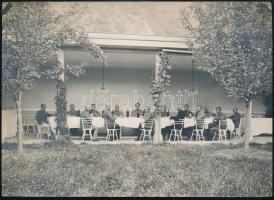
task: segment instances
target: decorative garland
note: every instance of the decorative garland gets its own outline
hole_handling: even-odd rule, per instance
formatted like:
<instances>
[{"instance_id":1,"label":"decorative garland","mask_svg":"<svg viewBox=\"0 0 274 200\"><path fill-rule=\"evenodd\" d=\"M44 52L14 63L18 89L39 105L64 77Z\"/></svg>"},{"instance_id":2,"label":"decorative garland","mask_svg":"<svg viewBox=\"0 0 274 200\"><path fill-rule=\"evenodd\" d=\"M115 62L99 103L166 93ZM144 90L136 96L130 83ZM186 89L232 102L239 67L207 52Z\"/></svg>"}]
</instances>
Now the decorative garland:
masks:
<instances>
[{"instance_id":1,"label":"decorative garland","mask_svg":"<svg viewBox=\"0 0 274 200\"><path fill-rule=\"evenodd\" d=\"M167 91L166 88L169 84L170 86L170 80L171 76L168 73L168 72L171 68L170 64L169 63L169 58L170 56L165 53L162 51L163 52L158 52L156 55L156 65L155 70L152 71L152 78L151 76L152 82L151 91L152 99L156 108L160 108L161 100L160 96L161 98L162 93Z\"/></svg>"},{"instance_id":2,"label":"decorative garland","mask_svg":"<svg viewBox=\"0 0 274 200\"><path fill-rule=\"evenodd\" d=\"M61 135L65 135L69 133L68 132L66 122L67 103L66 96L67 91L66 84L65 82L61 80L57 80L57 93L55 99L56 109L57 113L56 114L57 130Z\"/></svg>"}]
</instances>

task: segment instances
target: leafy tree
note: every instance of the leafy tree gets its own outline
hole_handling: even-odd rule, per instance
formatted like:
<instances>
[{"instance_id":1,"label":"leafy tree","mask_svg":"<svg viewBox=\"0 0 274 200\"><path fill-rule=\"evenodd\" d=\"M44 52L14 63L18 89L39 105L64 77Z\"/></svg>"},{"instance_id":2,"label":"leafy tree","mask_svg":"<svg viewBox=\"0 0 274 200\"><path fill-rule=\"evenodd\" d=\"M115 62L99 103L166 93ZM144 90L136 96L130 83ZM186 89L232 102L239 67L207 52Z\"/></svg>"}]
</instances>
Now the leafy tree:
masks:
<instances>
[{"instance_id":1,"label":"leafy tree","mask_svg":"<svg viewBox=\"0 0 274 200\"><path fill-rule=\"evenodd\" d=\"M227 92L229 97L233 97L236 100L244 101L246 105L245 122L245 150L248 150L249 145L250 121L251 117L250 108L251 101L255 98L259 97L271 92L272 88L272 10L265 4L261 2L207 2L200 6L189 10L185 9L181 10L182 18L182 23L184 27L193 37L188 43L189 48L192 48L195 56L202 69L212 74L216 80Z\"/></svg>"},{"instance_id":2,"label":"leafy tree","mask_svg":"<svg viewBox=\"0 0 274 200\"><path fill-rule=\"evenodd\" d=\"M89 41L87 34L85 34L83 29L76 29L77 27L72 25L68 18L76 13L72 11L66 14L58 15L52 11L50 4L45 2L35 2L27 3L17 2L12 4L12 8L3 16L2 25L2 87L5 94L11 97L16 106L17 112L17 148L20 153L23 149L22 138L23 127L22 126L22 116L21 103L22 95L25 90L33 88L39 79L43 77L53 78L59 80L57 88L63 91L65 78L64 73L78 76L84 72L83 66L61 66L59 62L51 62L56 57L56 53L67 42L79 45L88 50L94 57L99 58L105 61L103 51L96 45ZM65 92L57 92L57 95L64 95L61 98L57 97L57 111L57 128L62 129L65 125L65 119L63 114L66 110ZM64 100L64 106L61 105L60 99Z\"/></svg>"}]
</instances>

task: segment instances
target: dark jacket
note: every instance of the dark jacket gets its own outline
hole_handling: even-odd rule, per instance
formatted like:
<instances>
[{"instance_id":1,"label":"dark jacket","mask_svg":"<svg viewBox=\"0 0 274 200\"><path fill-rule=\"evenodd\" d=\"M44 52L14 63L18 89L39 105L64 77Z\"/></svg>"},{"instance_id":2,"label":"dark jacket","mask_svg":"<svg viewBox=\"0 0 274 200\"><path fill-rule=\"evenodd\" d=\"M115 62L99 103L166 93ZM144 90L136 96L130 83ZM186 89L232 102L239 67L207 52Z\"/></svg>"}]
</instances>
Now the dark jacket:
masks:
<instances>
[{"instance_id":1,"label":"dark jacket","mask_svg":"<svg viewBox=\"0 0 274 200\"><path fill-rule=\"evenodd\" d=\"M232 112L234 113L228 118L232 119L232 120L234 124L235 128L239 128L240 121L241 117L240 113L236 112Z\"/></svg>"},{"instance_id":2,"label":"dark jacket","mask_svg":"<svg viewBox=\"0 0 274 200\"><path fill-rule=\"evenodd\" d=\"M92 109L90 110L90 114L91 114L95 117L100 117L101 116L100 112L94 109Z\"/></svg>"},{"instance_id":3,"label":"dark jacket","mask_svg":"<svg viewBox=\"0 0 274 200\"><path fill-rule=\"evenodd\" d=\"M140 109L136 109L132 111L131 116L133 117L137 117L138 114L140 118L141 115L142 116L144 111Z\"/></svg>"},{"instance_id":4,"label":"dark jacket","mask_svg":"<svg viewBox=\"0 0 274 200\"><path fill-rule=\"evenodd\" d=\"M53 116L53 115L43 110L39 110L36 114L35 119L37 120L38 124L47 123L48 123L47 117Z\"/></svg>"},{"instance_id":5,"label":"dark jacket","mask_svg":"<svg viewBox=\"0 0 274 200\"><path fill-rule=\"evenodd\" d=\"M68 115L73 116L78 116L79 118L80 114L80 111L73 110L69 110L67 113Z\"/></svg>"}]
</instances>

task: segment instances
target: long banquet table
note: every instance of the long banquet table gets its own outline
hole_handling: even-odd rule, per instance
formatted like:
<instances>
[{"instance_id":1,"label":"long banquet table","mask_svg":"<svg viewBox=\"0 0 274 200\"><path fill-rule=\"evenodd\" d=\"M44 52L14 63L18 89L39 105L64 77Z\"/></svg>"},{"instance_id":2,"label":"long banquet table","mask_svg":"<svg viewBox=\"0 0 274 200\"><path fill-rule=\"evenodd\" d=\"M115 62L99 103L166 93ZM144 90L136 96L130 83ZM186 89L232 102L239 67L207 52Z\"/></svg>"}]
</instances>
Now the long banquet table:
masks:
<instances>
[{"instance_id":1,"label":"long banquet table","mask_svg":"<svg viewBox=\"0 0 274 200\"><path fill-rule=\"evenodd\" d=\"M133 117L119 117L115 120L115 124L118 124L120 127L120 139L122 136L122 127L132 128L137 129L141 123L142 124L143 124L145 120L143 119L145 118L139 117L141 118Z\"/></svg>"},{"instance_id":2,"label":"long banquet table","mask_svg":"<svg viewBox=\"0 0 274 200\"><path fill-rule=\"evenodd\" d=\"M76 116L67 116L67 124L69 129L74 128L81 128L81 118ZM105 126L104 123L104 118L100 117L93 117L92 120L92 124L94 128L101 128ZM56 123L55 116L52 116L48 118L48 119L51 129L55 134L56 132L56 128L57 124Z\"/></svg>"},{"instance_id":3,"label":"long banquet table","mask_svg":"<svg viewBox=\"0 0 274 200\"><path fill-rule=\"evenodd\" d=\"M120 139L122 136L122 127L132 128L137 129L140 125L143 126L145 119L141 117L140 118L134 117L119 117L115 120L115 124L118 124L120 127ZM72 116L67 116L67 124L69 129L74 128L81 128L81 122L80 117ZM92 123L94 128L101 128L105 127L105 125L104 118L100 117L93 117L92 119ZM170 126L174 124L174 120L173 120L168 117L162 117L161 120L161 127L162 129L166 127ZM183 127L185 128L192 127L196 125L196 121L195 118L185 118L183 123ZM51 129L55 134L56 132L56 123L55 116L53 116L48 118ZM227 128L231 133L234 129L234 125L232 120L228 118L227 119ZM208 125L213 122L214 117L209 117L211 118L205 118L205 129L208 129Z\"/></svg>"},{"instance_id":4,"label":"long banquet table","mask_svg":"<svg viewBox=\"0 0 274 200\"><path fill-rule=\"evenodd\" d=\"M186 128L192 127L196 125L196 119L194 118L185 118L183 121L183 127ZM166 118L161 118L161 128L165 128L166 127L174 124L174 120L168 119L170 118L164 117ZM229 118L227 118L227 128L231 133L234 129L234 125L233 121ZM208 125L211 123L213 123L214 117L209 117L211 118L205 118L204 121L205 125L205 129L208 129Z\"/></svg>"}]
</instances>

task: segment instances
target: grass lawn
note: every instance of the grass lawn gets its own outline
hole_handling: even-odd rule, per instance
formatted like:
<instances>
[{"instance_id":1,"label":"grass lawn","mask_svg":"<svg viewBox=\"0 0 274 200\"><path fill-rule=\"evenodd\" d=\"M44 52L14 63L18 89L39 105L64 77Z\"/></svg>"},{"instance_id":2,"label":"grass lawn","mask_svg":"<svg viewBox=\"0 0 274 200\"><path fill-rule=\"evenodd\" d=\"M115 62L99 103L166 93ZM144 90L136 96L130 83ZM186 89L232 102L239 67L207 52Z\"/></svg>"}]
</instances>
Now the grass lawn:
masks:
<instances>
[{"instance_id":1,"label":"grass lawn","mask_svg":"<svg viewBox=\"0 0 274 200\"><path fill-rule=\"evenodd\" d=\"M2 150L2 196L124 196L242 196L272 196L272 144L260 145L251 145L249 154L244 154L242 144L238 145L221 144L201 145L175 145L167 144L154 146L150 144L138 145L64 145L58 146L54 143L43 145L35 145L25 148L24 154L18 156L14 150Z\"/></svg>"}]
</instances>

